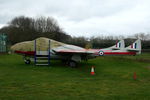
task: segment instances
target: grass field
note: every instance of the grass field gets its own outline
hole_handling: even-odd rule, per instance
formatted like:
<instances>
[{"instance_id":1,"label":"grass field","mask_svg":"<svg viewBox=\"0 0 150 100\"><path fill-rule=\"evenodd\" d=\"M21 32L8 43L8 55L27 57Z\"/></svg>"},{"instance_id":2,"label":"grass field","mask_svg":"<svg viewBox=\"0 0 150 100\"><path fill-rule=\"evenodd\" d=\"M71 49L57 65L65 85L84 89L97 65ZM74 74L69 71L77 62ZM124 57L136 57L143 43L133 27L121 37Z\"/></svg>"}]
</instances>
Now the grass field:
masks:
<instances>
[{"instance_id":1,"label":"grass field","mask_svg":"<svg viewBox=\"0 0 150 100\"><path fill-rule=\"evenodd\" d=\"M87 62L81 62L78 68L70 68L66 66L62 65L62 63L58 61L52 61L50 66L34 66L33 64L29 65L25 65L23 61L21 56L17 55L0 55L0 100L150 100L150 54L143 54L139 56L125 57L101 57L91 60ZM92 76L90 74L91 66L95 66L95 71L96 75ZM133 73L136 72L137 76L137 80L133 80Z\"/></svg>"}]
</instances>

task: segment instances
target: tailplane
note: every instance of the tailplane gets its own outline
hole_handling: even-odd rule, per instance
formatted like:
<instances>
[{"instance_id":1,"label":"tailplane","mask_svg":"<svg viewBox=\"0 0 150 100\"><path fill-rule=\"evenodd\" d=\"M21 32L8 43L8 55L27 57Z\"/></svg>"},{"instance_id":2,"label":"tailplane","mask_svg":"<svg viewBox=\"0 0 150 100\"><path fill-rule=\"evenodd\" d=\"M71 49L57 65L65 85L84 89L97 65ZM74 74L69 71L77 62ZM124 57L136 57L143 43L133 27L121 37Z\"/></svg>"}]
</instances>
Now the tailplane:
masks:
<instances>
[{"instance_id":1,"label":"tailplane","mask_svg":"<svg viewBox=\"0 0 150 100\"><path fill-rule=\"evenodd\" d=\"M117 50L125 48L125 45L124 40L120 40L120 41L115 44L116 45L109 47L113 50Z\"/></svg>"},{"instance_id":2,"label":"tailplane","mask_svg":"<svg viewBox=\"0 0 150 100\"><path fill-rule=\"evenodd\" d=\"M141 40L139 39L137 40L133 43L127 47L126 46L126 50L130 51L134 51L138 53L136 54L141 54Z\"/></svg>"}]
</instances>

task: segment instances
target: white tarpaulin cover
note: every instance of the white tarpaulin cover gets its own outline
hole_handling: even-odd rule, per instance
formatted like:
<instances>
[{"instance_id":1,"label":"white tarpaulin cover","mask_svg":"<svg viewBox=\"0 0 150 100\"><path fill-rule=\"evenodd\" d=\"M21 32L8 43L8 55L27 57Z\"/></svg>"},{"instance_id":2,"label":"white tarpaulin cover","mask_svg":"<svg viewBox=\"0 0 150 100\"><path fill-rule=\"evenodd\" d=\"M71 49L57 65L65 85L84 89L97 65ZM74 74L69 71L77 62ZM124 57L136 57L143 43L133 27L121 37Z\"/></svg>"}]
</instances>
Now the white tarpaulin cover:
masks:
<instances>
[{"instance_id":1,"label":"white tarpaulin cover","mask_svg":"<svg viewBox=\"0 0 150 100\"><path fill-rule=\"evenodd\" d=\"M47 51L49 47L49 39L50 41L50 48L55 48L66 45L66 44L60 42L50 39L43 37L39 37L41 38L37 38L36 41L36 46L37 50L42 51ZM11 49L13 51L34 51L34 44L35 44L34 40L32 41L27 41L18 43L12 46Z\"/></svg>"}]
</instances>

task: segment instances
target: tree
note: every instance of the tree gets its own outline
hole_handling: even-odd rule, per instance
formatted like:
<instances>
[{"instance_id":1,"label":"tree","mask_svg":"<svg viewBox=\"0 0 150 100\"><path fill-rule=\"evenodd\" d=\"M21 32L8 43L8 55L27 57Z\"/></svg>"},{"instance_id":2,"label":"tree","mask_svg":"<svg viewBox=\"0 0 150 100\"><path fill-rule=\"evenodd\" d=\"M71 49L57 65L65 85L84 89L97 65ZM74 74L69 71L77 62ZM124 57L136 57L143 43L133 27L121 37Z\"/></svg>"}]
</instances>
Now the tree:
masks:
<instances>
[{"instance_id":1,"label":"tree","mask_svg":"<svg viewBox=\"0 0 150 100\"><path fill-rule=\"evenodd\" d=\"M36 19L35 18L34 26L35 30L42 33L47 32L61 32L62 31L57 22L54 18L50 17L46 17L48 18L42 16L40 17Z\"/></svg>"},{"instance_id":2,"label":"tree","mask_svg":"<svg viewBox=\"0 0 150 100\"><path fill-rule=\"evenodd\" d=\"M13 44L24 41L32 40L39 37L45 37L57 40L57 41L61 41L66 42L72 37L68 35L59 27L59 26L57 22L54 18L50 17L40 17L35 19L33 18L22 16L18 16L20 17L16 17L9 22L7 27L3 27L0 31L4 31L3 32L8 34L8 37L12 44Z\"/></svg>"},{"instance_id":3,"label":"tree","mask_svg":"<svg viewBox=\"0 0 150 100\"><path fill-rule=\"evenodd\" d=\"M141 33L137 33L133 36L137 39L141 39L143 41L150 39L150 34Z\"/></svg>"}]
</instances>

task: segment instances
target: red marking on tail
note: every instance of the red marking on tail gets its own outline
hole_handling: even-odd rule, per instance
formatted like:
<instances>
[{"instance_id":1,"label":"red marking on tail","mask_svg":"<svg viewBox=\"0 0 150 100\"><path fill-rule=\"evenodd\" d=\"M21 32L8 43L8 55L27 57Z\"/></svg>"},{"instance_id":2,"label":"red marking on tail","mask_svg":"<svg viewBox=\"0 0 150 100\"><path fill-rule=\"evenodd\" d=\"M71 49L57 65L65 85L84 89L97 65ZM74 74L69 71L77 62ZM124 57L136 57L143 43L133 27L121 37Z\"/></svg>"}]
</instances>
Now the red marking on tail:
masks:
<instances>
[{"instance_id":1,"label":"red marking on tail","mask_svg":"<svg viewBox=\"0 0 150 100\"><path fill-rule=\"evenodd\" d=\"M131 48L133 48L133 44L132 43Z\"/></svg>"}]
</instances>

